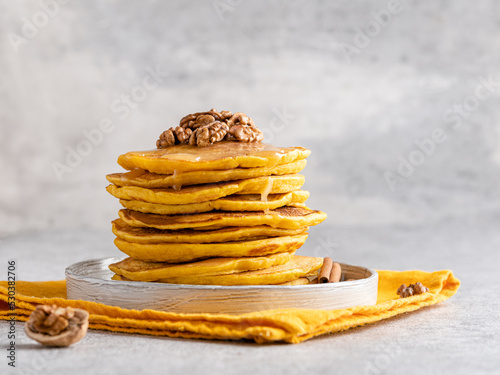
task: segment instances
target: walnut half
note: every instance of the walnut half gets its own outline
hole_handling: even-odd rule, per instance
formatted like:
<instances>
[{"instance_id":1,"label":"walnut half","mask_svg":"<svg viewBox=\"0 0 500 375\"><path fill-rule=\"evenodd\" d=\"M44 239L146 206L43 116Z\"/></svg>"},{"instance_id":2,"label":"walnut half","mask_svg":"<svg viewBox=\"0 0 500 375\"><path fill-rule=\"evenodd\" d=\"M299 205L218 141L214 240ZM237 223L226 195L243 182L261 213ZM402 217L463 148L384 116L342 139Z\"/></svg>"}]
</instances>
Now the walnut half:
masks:
<instances>
[{"instance_id":1,"label":"walnut half","mask_svg":"<svg viewBox=\"0 0 500 375\"><path fill-rule=\"evenodd\" d=\"M239 125L235 125L230 128L229 133L232 136L238 141L243 142L261 142L263 139L263 133L258 128L254 126Z\"/></svg>"},{"instance_id":2,"label":"walnut half","mask_svg":"<svg viewBox=\"0 0 500 375\"><path fill-rule=\"evenodd\" d=\"M218 121L213 122L198 128L192 133L189 140L189 144L194 145L201 146L199 147L207 146L214 143L222 141L228 132L229 128L226 124Z\"/></svg>"},{"instance_id":3,"label":"walnut half","mask_svg":"<svg viewBox=\"0 0 500 375\"><path fill-rule=\"evenodd\" d=\"M34 340L46 346L57 346L61 347L68 346L81 340L87 334L89 313L81 309L74 309L70 307L65 308L54 305L39 305L31 315L25 326L25 330L27 335Z\"/></svg>"}]
</instances>

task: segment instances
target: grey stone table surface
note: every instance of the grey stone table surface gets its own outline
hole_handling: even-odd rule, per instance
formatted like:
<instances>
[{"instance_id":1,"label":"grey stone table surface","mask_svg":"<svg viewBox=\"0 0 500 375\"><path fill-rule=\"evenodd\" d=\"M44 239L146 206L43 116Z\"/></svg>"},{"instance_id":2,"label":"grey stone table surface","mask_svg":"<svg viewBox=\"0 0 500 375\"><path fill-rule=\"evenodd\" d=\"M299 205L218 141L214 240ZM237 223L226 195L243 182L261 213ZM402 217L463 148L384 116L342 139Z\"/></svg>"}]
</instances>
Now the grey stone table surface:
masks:
<instances>
[{"instance_id":1,"label":"grey stone table surface","mask_svg":"<svg viewBox=\"0 0 500 375\"><path fill-rule=\"evenodd\" d=\"M388 226L342 227L325 225L311 231L310 239L299 253L311 255L329 255L344 262L382 269L419 269L428 270L451 269L462 282L458 294L443 303L374 324L331 335L320 337L297 345L283 344L261 345L245 342L214 341L162 338L91 330L83 341L73 347L64 349L45 349L26 338L21 323L18 327L16 369L8 368L6 355L1 355L0 374L84 374L181 373L186 374L203 373L240 374L313 373L392 374L411 373L440 374L444 373L463 374L498 373L500 365L499 289L496 280L500 256L497 250L500 244L499 224L478 220L466 222L446 222L425 226ZM70 232L49 232L31 233L3 239L0 243L0 263L4 280L8 258L17 258L19 278L25 280L46 280L63 279L66 265L86 259L119 255L112 243L112 234L101 231L82 230ZM0 341L4 354L8 326L3 320L0 324Z\"/></svg>"}]
</instances>

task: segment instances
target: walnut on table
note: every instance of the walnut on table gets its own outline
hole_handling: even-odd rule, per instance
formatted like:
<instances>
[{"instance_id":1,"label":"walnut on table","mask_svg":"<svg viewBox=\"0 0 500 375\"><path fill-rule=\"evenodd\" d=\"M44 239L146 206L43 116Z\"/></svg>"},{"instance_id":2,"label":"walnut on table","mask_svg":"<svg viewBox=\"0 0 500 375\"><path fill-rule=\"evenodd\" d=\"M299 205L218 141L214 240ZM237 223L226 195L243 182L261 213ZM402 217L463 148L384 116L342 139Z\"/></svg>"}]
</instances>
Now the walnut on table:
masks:
<instances>
[{"instance_id":1,"label":"walnut on table","mask_svg":"<svg viewBox=\"0 0 500 375\"><path fill-rule=\"evenodd\" d=\"M39 305L31 315L25 326L26 333L29 337L42 344L48 346L68 346L81 340L87 334L89 313L81 309L74 309L70 307L65 308L54 305Z\"/></svg>"}]
</instances>

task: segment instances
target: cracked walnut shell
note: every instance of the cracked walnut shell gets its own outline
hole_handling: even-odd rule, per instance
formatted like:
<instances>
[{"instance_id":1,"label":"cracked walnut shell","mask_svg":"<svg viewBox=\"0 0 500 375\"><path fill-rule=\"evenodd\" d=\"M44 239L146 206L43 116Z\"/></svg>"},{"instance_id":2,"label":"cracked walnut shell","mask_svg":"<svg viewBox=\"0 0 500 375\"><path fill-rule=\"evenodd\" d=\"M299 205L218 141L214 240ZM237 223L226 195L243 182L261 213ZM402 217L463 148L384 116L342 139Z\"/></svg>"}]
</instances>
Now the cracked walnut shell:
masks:
<instances>
[{"instance_id":1,"label":"cracked walnut shell","mask_svg":"<svg viewBox=\"0 0 500 375\"><path fill-rule=\"evenodd\" d=\"M54 305L39 305L31 315L25 326L26 335L34 340L46 346L68 346L81 340L87 334L89 313L81 309L74 309L70 307L65 308Z\"/></svg>"}]
</instances>

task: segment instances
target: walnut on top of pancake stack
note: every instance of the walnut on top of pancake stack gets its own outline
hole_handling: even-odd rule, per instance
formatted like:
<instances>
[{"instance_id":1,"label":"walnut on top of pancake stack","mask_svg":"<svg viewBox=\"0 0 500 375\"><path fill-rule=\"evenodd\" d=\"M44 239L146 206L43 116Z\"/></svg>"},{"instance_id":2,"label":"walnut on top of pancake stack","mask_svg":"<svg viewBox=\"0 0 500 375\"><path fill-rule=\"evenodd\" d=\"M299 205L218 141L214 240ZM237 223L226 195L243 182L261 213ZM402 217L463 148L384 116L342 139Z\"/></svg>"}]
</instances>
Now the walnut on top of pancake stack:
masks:
<instances>
[{"instance_id":1,"label":"walnut on top of pancake stack","mask_svg":"<svg viewBox=\"0 0 500 375\"><path fill-rule=\"evenodd\" d=\"M116 280L196 284L241 285L277 284L296 285L305 283L304 277L316 275L324 259L293 255L307 240L309 226L316 225L327 219L325 213L307 208L305 203L310 194L300 189L306 179L298 173L305 167L310 151L300 147L281 148L262 143L263 135L252 119L243 113L211 110L184 116L178 125L163 132L157 142L157 150L129 152L119 157L118 163L130 172L109 174L107 192L120 199L123 208L119 213L120 218L113 222L113 231L116 236L115 245L130 258L109 266Z\"/></svg>"}]
</instances>

